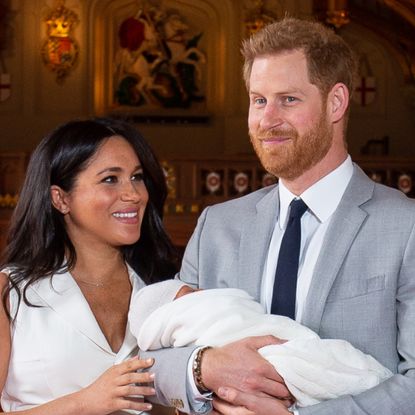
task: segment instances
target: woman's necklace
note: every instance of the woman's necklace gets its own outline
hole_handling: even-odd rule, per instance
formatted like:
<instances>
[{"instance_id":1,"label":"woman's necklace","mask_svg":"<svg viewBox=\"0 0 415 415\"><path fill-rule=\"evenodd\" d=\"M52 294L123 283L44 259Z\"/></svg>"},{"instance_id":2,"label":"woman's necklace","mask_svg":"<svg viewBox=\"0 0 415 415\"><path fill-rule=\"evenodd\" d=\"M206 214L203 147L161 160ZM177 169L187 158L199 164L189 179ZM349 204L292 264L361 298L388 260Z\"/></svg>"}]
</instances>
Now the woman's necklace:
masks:
<instances>
[{"instance_id":1,"label":"woman's necklace","mask_svg":"<svg viewBox=\"0 0 415 415\"><path fill-rule=\"evenodd\" d=\"M102 287L104 287L106 284L102 282L93 282L84 280L77 278L76 281L87 285L93 286L97 288Z\"/></svg>"},{"instance_id":2,"label":"woman's necklace","mask_svg":"<svg viewBox=\"0 0 415 415\"><path fill-rule=\"evenodd\" d=\"M91 286L98 288L101 288L106 286L108 284L105 282L94 282L86 280L76 277L73 275L74 278L76 282L77 282ZM124 263L125 271L127 274L128 276L128 271L126 266Z\"/></svg>"}]
</instances>

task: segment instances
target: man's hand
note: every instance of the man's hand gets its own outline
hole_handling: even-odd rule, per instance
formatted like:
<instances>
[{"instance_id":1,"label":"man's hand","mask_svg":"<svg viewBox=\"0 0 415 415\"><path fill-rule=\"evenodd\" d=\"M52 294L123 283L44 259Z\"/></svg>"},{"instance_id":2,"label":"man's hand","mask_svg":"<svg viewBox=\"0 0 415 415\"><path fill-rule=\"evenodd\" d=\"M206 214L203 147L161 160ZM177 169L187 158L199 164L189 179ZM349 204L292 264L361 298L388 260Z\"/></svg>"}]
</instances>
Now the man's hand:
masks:
<instances>
[{"instance_id":1,"label":"man's hand","mask_svg":"<svg viewBox=\"0 0 415 415\"><path fill-rule=\"evenodd\" d=\"M214 398L213 403L214 410L211 415L287 415L292 413L287 410L292 404L292 400L281 400L270 397L260 397L242 392L236 389L220 387L218 393L219 398Z\"/></svg>"},{"instance_id":2,"label":"man's hand","mask_svg":"<svg viewBox=\"0 0 415 415\"><path fill-rule=\"evenodd\" d=\"M251 337L228 344L224 346L207 350L203 356L202 365L202 377L204 385L211 390L217 393L219 387L224 386L238 389L238 390L261 397L272 396L285 399L291 397L290 393L286 387L283 380L272 365L258 353L258 349L267 345L284 343L285 341L272 336L259 336L257 337Z\"/></svg>"}]
</instances>

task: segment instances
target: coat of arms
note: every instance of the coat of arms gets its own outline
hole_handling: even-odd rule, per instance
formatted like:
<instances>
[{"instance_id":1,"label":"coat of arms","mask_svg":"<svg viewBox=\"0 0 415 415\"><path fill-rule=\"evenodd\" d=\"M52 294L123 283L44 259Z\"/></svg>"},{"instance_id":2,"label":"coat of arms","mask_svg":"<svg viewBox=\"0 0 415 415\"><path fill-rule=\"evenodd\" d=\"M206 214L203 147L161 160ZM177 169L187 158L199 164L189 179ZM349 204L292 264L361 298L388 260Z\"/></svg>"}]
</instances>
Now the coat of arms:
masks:
<instances>
[{"instance_id":1,"label":"coat of arms","mask_svg":"<svg viewBox=\"0 0 415 415\"><path fill-rule=\"evenodd\" d=\"M77 14L64 6L64 0L59 0L56 8L50 11L45 18L47 37L43 44L41 52L44 63L49 69L56 73L56 81L61 84L76 64L78 60L79 52L79 46L77 42L73 37L73 31L79 20Z\"/></svg>"}]
</instances>

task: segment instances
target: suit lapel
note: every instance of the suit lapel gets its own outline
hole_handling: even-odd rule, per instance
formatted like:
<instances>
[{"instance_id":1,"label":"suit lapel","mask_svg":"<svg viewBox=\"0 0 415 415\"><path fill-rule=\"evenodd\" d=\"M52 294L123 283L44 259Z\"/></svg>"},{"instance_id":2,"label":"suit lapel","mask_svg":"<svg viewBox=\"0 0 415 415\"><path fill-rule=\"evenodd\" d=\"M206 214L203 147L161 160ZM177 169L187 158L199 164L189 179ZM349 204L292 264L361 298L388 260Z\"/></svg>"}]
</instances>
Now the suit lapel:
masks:
<instances>
[{"instance_id":1,"label":"suit lapel","mask_svg":"<svg viewBox=\"0 0 415 415\"><path fill-rule=\"evenodd\" d=\"M318 258L313 275L304 310L304 317L302 323L313 330L318 333L327 298L334 282L352 244L366 218L367 214L360 206L371 198L373 193L374 184L363 172L360 168L355 165L352 178L339 205L334 214L324 239L323 245Z\"/></svg>"},{"instance_id":2,"label":"suit lapel","mask_svg":"<svg viewBox=\"0 0 415 415\"><path fill-rule=\"evenodd\" d=\"M247 220L241 234L241 243L239 253L240 257L238 273L238 287L246 291L253 296L256 300L260 300L260 293L261 283L264 267L266 260L270 241L279 210L279 205L278 186L275 186L257 203L253 217Z\"/></svg>"}]
</instances>

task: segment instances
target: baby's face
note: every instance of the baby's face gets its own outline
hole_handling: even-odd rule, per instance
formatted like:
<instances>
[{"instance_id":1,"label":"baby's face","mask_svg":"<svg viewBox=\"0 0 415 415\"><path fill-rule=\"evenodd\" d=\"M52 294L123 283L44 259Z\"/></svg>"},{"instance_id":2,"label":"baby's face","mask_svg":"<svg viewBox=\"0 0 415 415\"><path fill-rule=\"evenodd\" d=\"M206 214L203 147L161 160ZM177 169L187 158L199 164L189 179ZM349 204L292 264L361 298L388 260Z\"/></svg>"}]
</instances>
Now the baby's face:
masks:
<instances>
[{"instance_id":1,"label":"baby's face","mask_svg":"<svg viewBox=\"0 0 415 415\"><path fill-rule=\"evenodd\" d=\"M193 292L200 291L197 289L193 289L192 287L185 285L180 288L180 289L177 293L174 299L177 299L185 295L189 294Z\"/></svg>"}]
</instances>

